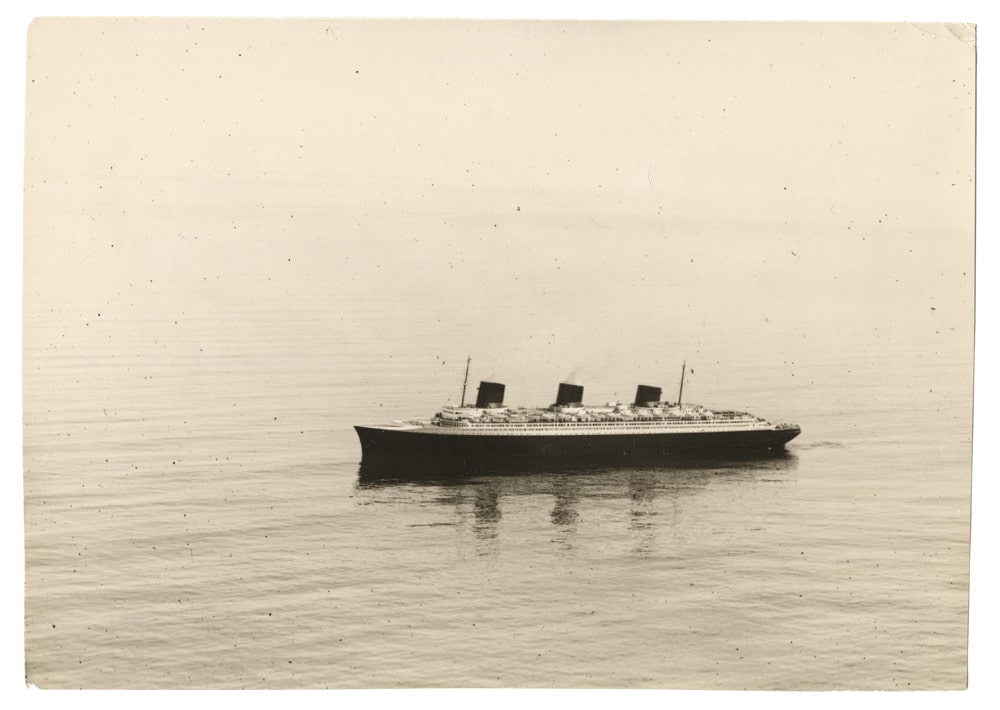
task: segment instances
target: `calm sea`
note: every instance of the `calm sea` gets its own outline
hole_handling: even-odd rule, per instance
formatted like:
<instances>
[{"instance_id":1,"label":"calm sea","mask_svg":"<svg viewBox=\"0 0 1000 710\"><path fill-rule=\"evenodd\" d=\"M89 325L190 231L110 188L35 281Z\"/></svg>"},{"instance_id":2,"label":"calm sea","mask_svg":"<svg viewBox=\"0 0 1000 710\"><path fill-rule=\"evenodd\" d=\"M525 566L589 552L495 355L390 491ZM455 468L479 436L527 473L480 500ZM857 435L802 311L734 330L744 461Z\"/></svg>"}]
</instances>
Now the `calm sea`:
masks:
<instances>
[{"instance_id":1,"label":"calm sea","mask_svg":"<svg viewBox=\"0 0 1000 710\"><path fill-rule=\"evenodd\" d=\"M26 30L23 293L23 405L26 681L45 688L393 688L403 686L826 689L964 688L968 628L975 227L976 50L973 26L873 23L459 22L102 18L38 18ZM504 382L509 405L549 405L563 380L585 385L585 403L632 399L638 384L660 386L671 400L686 361L685 401L801 425L785 457L608 468L585 466L429 479L404 468L364 471L353 425L429 416L459 397L468 356L471 382Z\"/></svg>"},{"instance_id":2,"label":"calm sea","mask_svg":"<svg viewBox=\"0 0 1000 710\"><path fill-rule=\"evenodd\" d=\"M966 682L971 420L971 339L928 316L915 327L887 329L864 319L830 334L817 316L770 332L764 322L683 323L679 332L624 321L607 327L636 336L607 339L592 331L593 351L560 351L565 327L599 311L626 313L629 294L609 294L610 305L560 300L560 322L541 323L539 294L480 299L477 319L436 318L434 305L411 306L358 285L244 283L223 278L215 283L134 283L114 297L49 304L29 295L25 327L26 678L44 688L220 688L490 686L823 689L963 688ZM620 468L556 468L442 480L410 479L407 470L363 472L353 424L429 415L459 394L466 355L473 354L472 378L504 381L510 404L547 404L562 377L586 384L589 402L629 397L640 380L673 391L683 356L693 368L684 398L710 406L748 409L771 419L798 422L804 431L783 456L761 460ZM505 308L520 314L508 333Z\"/></svg>"}]
</instances>

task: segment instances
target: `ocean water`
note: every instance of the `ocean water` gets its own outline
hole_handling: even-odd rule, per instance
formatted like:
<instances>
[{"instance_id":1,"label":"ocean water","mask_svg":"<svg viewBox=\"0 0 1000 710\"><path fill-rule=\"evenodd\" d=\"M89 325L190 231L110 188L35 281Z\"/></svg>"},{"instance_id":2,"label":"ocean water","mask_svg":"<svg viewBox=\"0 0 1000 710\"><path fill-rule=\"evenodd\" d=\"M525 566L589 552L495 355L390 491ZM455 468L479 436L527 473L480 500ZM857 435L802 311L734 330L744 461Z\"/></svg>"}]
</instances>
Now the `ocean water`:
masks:
<instances>
[{"instance_id":1,"label":"ocean water","mask_svg":"<svg viewBox=\"0 0 1000 710\"><path fill-rule=\"evenodd\" d=\"M559 318L547 320L544 298L534 291L478 300L472 317L431 298L408 303L379 284L224 274L205 279L189 264L183 278L114 280L120 290L60 301L26 292L24 386L26 680L45 688L639 687L644 688L857 689L963 688L966 684L971 427L971 334L965 316L949 321L922 303L896 328L881 307L873 319L857 308L830 328L829 313L804 307L802 319L748 318L740 307L727 322L680 317L650 333L650 311L629 310L629 292L574 303L572 283L552 286ZM472 350L472 379L505 381L511 404L548 404L560 379L572 377L587 386L587 402L629 397L638 381L674 388L683 357L692 369L684 399L799 423L804 431L781 457L613 468L578 466L434 479L405 470L363 470L353 424L429 415L457 397L468 351Z\"/></svg>"},{"instance_id":2,"label":"ocean water","mask_svg":"<svg viewBox=\"0 0 1000 710\"><path fill-rule=\"evenodd\" d=\"M26 681L44 688L172 688L569 687L755 689L957 689L967 684L975 226L976 47L972 26L875 23L660 23L165 19L37 18L28 30L25 89L23 409ZM782 457L604 468L588 465L429 478L409 468L364 469L353 425L429 416L459 396L467 356L471 379L504 382L510 405L548 405L562 380L584 384L586 403L631 398L639 382L673 392L686 361L685 401L740 410L803 427Z\"/></svg>"}]
</instances>

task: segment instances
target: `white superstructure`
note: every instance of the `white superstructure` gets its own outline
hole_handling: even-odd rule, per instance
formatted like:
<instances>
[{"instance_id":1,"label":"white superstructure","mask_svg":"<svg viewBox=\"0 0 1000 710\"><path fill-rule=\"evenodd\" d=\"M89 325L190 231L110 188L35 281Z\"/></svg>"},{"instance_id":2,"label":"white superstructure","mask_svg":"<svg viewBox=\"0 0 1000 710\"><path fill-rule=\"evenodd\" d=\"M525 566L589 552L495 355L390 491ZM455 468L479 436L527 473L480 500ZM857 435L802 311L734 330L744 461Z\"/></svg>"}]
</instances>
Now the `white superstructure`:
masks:
<instances>
[{"instance_id":1,"label":"white superstructure","mask_svg":"<svg viewBox=\"0 0 1000 710\"><path fill-rule=\"evenodd\" d=\"M431 426L444 428L458 433L462 431L479 434L556 435L686 433L765 430L773 430L782 426L745 412L712 410L696 404L671 405L666 403L650 407L619 403L610 403L605 406L554 406L543 409L509 408L445 407L428 422L412 422L402 426Z\"/></svg>"}]
</instances>

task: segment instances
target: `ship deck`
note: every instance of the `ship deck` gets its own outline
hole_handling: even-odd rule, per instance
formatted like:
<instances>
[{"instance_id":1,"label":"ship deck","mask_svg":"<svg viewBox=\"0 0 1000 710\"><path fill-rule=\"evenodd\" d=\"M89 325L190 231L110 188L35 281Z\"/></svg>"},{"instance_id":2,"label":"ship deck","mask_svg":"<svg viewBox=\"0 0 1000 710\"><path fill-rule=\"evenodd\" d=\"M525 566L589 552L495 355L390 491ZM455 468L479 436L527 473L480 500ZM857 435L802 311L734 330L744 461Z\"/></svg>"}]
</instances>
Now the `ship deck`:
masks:
<instances>
[{"instance_id":1,"label":"ship deck","mask_svg":"<svg viewBox=\"0 0 1000 710\"><path fill-rule=\"evenodd\" d=\"M773 424L759 420L741 421L713 420L666 420L647 421L542 422L451 423L407 422L369 426L365 428L387 431L403 431L412 433L440 436L578 436L625 434L632 435L654 434L773 431L791 429L790 425Z\"/></svg>"}]
</instances>

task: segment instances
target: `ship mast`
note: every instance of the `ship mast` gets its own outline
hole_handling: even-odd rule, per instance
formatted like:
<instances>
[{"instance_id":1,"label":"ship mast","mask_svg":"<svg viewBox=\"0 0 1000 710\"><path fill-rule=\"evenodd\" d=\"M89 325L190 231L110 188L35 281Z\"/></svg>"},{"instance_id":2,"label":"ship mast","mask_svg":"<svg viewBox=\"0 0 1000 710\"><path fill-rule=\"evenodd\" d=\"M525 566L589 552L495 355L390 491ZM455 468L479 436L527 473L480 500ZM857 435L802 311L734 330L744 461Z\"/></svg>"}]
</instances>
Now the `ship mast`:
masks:
<instances>
[{"instance_id":1,"label":"ship mast","mask_svg":"<svg viewBox=\"0 0 1000 710\"><path fill-rule=\"evenodd\" d=\"M682 369L680 383L679 392L677 402L678 405L680 405L682 401L683 388L684 384L684 379L686 368L686 359L682 364Z\"/></svg>"},{"instance_id":2,"label":"ship mast","mask_svg":"<svg viewBox=\"0 0 1000 710\"><path fill-rule=\"evenodd\" d=\"M461 402L461 406L464 407L465 403L466 390L468 378L469 371L469 367L471 363L471 354L467 360L467 364L465 372L465 377L463 383Z\"/></svg>"}]
</instances>

